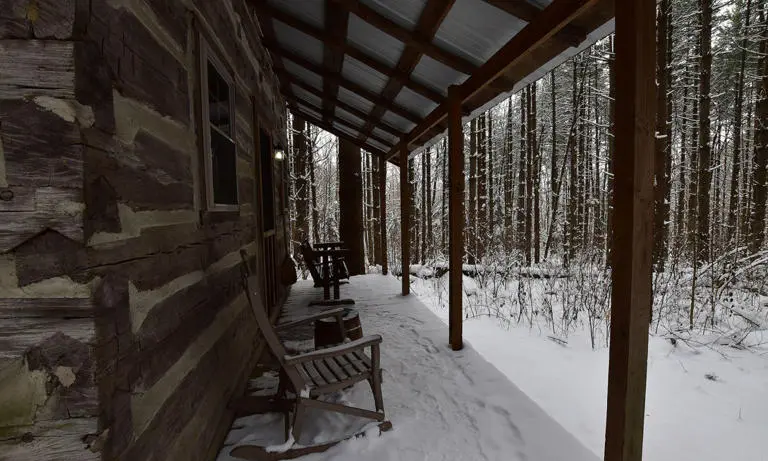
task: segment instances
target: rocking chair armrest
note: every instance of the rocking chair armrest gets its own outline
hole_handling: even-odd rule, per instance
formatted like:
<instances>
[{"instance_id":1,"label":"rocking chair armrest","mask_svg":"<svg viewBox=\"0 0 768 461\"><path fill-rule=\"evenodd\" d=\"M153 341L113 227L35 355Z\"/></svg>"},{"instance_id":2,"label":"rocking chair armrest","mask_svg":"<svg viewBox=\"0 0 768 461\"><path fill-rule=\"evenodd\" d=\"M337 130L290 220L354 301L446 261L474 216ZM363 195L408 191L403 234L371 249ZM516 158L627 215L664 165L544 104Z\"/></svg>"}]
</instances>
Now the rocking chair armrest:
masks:
<instances>
[{"instance_id":1,"label":"rocking chair armrest","mask_svg":"<svg viewBox=\"0 0 768 461\"><path fill-rule=\"evenodd\" d=\"M275 331L281 331L318 320L335 317L337 318L342 316L344 311L344 307L339 307L337 308L331 309L294 320L279 324L275 326Z\"/></svg>"},{"instance_id":2,"label":"rocking chair armrest","mask_svg":"<svg viewBox=\"0 0 768 461\"><path fill-rule=\"evenodd\" d=\"M382 341L381 335L370 335L351 342L328 348L318 350L298 355L284 357L285 365L293 365L325 358L330 357L337 357L353 351L359 350L369 346L379 345Z\"/></svg>"}]
</instances>

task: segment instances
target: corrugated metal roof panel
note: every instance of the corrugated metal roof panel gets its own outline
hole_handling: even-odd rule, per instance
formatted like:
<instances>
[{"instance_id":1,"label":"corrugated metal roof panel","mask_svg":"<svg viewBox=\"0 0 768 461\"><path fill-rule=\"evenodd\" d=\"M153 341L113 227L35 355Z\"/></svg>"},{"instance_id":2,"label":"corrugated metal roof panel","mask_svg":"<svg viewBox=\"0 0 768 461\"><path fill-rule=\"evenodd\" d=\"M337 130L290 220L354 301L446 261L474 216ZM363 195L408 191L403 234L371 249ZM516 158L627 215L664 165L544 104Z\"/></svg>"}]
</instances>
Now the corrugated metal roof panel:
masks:
<instances>
[{"instance_id":1,"label":"corrugated metal roof panel","mask_svg":"<svg viewBox=\"0 0 768 461\"><path fill-rule=\"evenodd\" d=\"M314 72L310 71L288 59L281 59L286 70L287 71L304 82L318 89L322 89L322 77Z\"/></svg>"},{"instance_id":2,"label":"corrugated metal roof panel","mask_svg":"<svg viewBox=\"0 0 768 461\"><path fill-rule=\"evenodd\" d=\"M298 104L301 110L307 114L321 120L322 118L321 114L313 109L304 104L298 103L300 104Z\"/></svg>"},{"instance_id":3,"label":"corrugated metal roof panel","mask_svg":"<svg viewBox=\"0 0 768 461\"><path fill-rule=\"evenodd\" d=\"M526 23L517 18L505 13L481 0L457 0L444 20L435 36L434 43L443 48L451 51L480 66L524 27Z\"/></svg>"},{"instance_id":4,"label":"corrugated metal roof panel","mask_svg":"<svg viewBox=\"0 0 768 461\"><path fill-rule=\"evenodd\" d=\"M295 85L291 85L291 89L294 94L299 98L305 101L307 101L311 104L317 107L322 107L322 99L314 94L310 93L303 89L298 87Z\"/></svg>"},{"instance_id":5,"label":"corrugated metal roof panel","mask_svg":"<svg viewBox=\"0 0 768 461\"><path fill-rule=\"evenodd\" d=\"M325 20L325 4L324 0L307 0L297 1L275 0L268 0L269 4L300 19L317 27L323 28Z\"/></svg>"},{"instance_id":6,"label":"corrugated metal roof panel","mask_svg":"<svg viewBox=\"0 0 768 461\"><path fill-rule=\"evenodd\" d=\"M332 126L338 130L351 136L356 138L358 137L360 133L347 127L342 125L337 122L332 122Z\"/></svg>"},{"instance_id":7,"label":"corrugated metal roof panel","mask_svg":"<svg viewBox=\"0 0 768 461\"><path fill-rule=\"evenodd\" d=\"M342 71L342 76L347 79L360 85L376 93L380 93L387 84L389 77L374 70L355 59L345 55Z\"/></svg>"},{"instance_id":8,"label":"corrugated metal roof panel","mask_svg":"<svg viewBox=\"0 0 768 461\"><path fill-rule=\"evenodd\" d=\"M352 123L357 126L363 127L365 125L365 121L356 116L350 113L345 110L335 106L335 115L340 118Z\"/></svg>"},{"instance_id":9,"label":"corrugated metal roof panel","mask_svg":"<svg viewBox=\"0 0 768 461\"><path fill-rule=\"evenodd\" d=\"M426 98L404 86L395 99L395 103L396 103L410 109L422 117L426 117L432 110L438 106L438 104Z\"/></svg>"},{"instance_id":10,"label":"corrugated metal roof panel","mask_svg":"<svg viewBox=\"0 0 768 461\"><path fill-rule=\"evenodd\" d=\"M276 38L282 47L299 55L306 58L312 62L319 63L323 61L323 54L324 46L322 42L275 19L273 23Z\"/></svg>"},{"instance_id":11,"label":"corrugated metal roof panel","mask_svg":"<svg viewBox=\"0 0 768 461\"><path fill-rule=\"evenodd\" d=\"M354 15L350 15L348 26L348 41L361 50L366 52L392 67L396 66L404 48L404 44L396 39L360 19Z\"/></svg>"},{"instance_id":12,"label":"corrugated metal roof panel","mask_svg":"<svg viewBox=\"0 0 768 461\"><path fill-rule=\"evenodd\" d=\"M415 126L415 123L411 122L404 118L390 111L386 111L382 118L382 120L386 121L392 126L397 128L405 132L409 131Z\"/></svg>"},{"instance_id":13,"label":"corrugated metal roof panel","mask_svg":"<svg viewBox=\"0 0 768 461\"><path fill-rule=\"evenodd\" d=\"M398 142L398 138L379 128L375 126L374 125L373 133L382 138L388 140L393 144L394 144Z\"/></svg>"},{"instance_id":14,"label":"corrugated metal roof panel","mask_svg":"<svg viewBox=\"0 0 768 461\"><path fill-rule=\"evenodd\" d=\"M339 87L338 98L341 101L345 103L355 107L367 113L371 111L374 106L372 102L342 87Z\"/></svg>"},{"instance_id":15,"label":"corrugated metal roof panel","mask_svg":"<svg viewBox=\"0 0 768 461\"><path fill-rule=\"evenodd\" d=\"M413 79L433 88L442 90L450 85L462 83L469 77L443 64L425 55L419 61L412 74Z\"/></svg>"},{"instance_id":16,"label":"corrugated metal roof panel","mask_svg":"<svg viewBox=\"0 0 768 461\"><path fill-rule=\"evenodd\" d=\"M361 0L361 2L394 22L409 30L414 30L427 0Z\"/></svg>"},{"instance_id":17,"label":"corrugated metal roof panel","mask_svg":"<svg viewBox=\"0 0 768 461\"><path fill-rule=\"evenodd\" d=\"M375 140L368 138L367 143L374 147L375 147L384 152L387 152L391 149L388 147L383 145Z\"/></svg>"}]
</instances>

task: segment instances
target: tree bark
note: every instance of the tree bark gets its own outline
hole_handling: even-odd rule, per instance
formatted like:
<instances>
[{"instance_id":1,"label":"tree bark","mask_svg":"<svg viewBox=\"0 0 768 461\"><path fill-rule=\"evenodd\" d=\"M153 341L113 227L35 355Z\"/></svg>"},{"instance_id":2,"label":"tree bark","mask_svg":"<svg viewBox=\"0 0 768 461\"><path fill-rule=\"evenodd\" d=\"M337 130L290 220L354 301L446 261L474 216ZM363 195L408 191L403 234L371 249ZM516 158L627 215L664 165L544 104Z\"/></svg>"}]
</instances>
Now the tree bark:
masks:
<instances>
[{"instance_id":1,"label":"tree bark","mask_svg":"<svg viewBox=\"0 0 768 461\"><path fill-rule=\"evenodd\" d=\"M759 252L765 238L765 226L768 165L768 58L766 54L768 50L768 28L766 24L766 11L768 5L763 4L759 11L759 19L761 30L761 36L759 44L759 62L758 93L755 114L755 142L753 158L753 173L752 210L750 224L750 250L754 253Z\"/></svg>"},{"instance_id":2,"label":"tree bark","mask_svg":"<svg viewBox=\"0 0 768 461\"><path fill-rule=\"evenodd\" d=\"M712 0L700 0L701 12L701 40L700 44L701 56L701 63L699 101L699 154L698 173L699 179L698 183L697 250L697 258L701 261L709 261L710 227L710 191L712 178L711 163L710 107L711 72L712 64L711 38Z\"/></svg>"},{"instance_id":3,"label":"tree bark","mask_svg":"<svg viewBox=\"0 0 768 461\"><path fill-rule=\"evenodd\" d=\"M668 86L670 78L669 73L668 33L670 0L660 0L657 11L657 39L656 62L657 100L654 175L655 179L654 198L654 248L653 259L656 270L663 271L665 262L667 257L669 210L670 179L667 173L667 164L671 161L670 156L669 123L667 110Z\"/></svg>"},{"instance_id":4,"label":"tree bark","mask_svg":"<svg viewBox=\"0 0 768 461\"><path fill-rule=\"evenodd\" d=\"M338 161L339 177L339 236L349 250L345 257L345 261L350 275L365 274L365 258L363 237L364 233L362 193L361 160L360 148L343 139L339 139L339 157Z\"/></svg>"}]
</instances>

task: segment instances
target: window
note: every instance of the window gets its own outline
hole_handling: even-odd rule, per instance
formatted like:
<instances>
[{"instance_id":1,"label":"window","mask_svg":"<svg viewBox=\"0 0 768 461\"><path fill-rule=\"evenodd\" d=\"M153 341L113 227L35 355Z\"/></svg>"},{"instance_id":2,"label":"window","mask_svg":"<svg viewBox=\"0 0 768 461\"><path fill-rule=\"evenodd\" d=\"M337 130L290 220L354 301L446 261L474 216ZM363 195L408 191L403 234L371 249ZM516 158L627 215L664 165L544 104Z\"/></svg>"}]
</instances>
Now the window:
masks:
<instances>
[{"instance_id":1,"label":"window","mask_svg":"<svg viewBox=\"0 0 768 461\"><path fill-rule=\"evenodd\" d=\"M206 194L209 210L230 210L237 209L238 202L236 145L234 139L234 94L233 81L223 65L212 55L208 46L201 39L201 81L202 103L202 124L205 152Z\"/></svg>"}]
</instances>

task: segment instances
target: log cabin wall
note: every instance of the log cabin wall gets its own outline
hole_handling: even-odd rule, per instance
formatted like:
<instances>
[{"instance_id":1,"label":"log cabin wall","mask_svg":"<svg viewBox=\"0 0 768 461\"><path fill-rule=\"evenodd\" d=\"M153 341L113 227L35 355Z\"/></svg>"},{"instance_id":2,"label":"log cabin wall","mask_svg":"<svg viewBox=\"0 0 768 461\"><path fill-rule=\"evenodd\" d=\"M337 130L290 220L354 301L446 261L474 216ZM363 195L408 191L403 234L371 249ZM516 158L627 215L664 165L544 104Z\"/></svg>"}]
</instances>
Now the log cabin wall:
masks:
<instances>
[{"instance_id":1,"label":"log cabin wall","mask_svg":"<svg viewBox=\"0 0 768 461\"><path fill-rule=\"evenodd\" d=\"M0 146L0 460L56 459L99 460L212 460L232 418L225 405L232 395L242 390L262 343L240 286L240 248L248 251L252 270L275 271L287 253L285 205L276 205L275 262L264 263L259 164L259 127L285 145L285 108L254 17L246 0L6 0L0 10ZM211 211L207 204L201 130L200 49L204 41L234 79L235 94L238 207L229 211ZM274 168L275 202L284 189L282 169ZM287 295L277 276L279 300Z\"/></svg>"}]
</instances>

